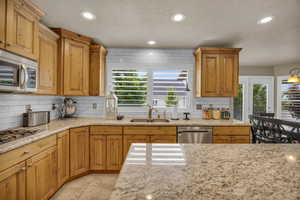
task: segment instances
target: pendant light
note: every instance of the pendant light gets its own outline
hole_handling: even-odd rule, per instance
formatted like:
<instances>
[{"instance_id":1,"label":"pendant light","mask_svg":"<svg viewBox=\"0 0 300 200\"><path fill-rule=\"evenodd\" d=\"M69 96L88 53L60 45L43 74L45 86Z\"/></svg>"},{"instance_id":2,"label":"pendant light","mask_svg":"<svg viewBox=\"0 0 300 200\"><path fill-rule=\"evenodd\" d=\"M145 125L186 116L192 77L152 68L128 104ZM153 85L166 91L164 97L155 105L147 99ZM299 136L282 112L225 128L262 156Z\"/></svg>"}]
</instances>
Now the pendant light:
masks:
<instances>
[{"instance_id":1,"label":"pendant light","mask_svg":"<svg viewBox=\"0 0 300 200\"><path fill-rule=\"evenodd\" d=\"M300 68L294 68L289 71L289 76L287 82L292 83L300 83L300 78L299 76L300 72Z\"/></svg>"}]
</instances>

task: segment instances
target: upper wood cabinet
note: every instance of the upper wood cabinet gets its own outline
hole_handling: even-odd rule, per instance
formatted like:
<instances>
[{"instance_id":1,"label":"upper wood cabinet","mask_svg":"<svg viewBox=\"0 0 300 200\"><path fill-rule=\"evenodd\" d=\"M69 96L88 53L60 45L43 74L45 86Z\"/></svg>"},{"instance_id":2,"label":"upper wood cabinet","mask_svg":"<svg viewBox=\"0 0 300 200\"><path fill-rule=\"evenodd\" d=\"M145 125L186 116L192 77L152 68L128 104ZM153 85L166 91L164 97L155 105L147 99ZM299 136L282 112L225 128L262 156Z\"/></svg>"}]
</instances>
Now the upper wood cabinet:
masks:
<instances>
[{"instance_id":1,"label":"upper wood cabinet","mask_svg":"<svg viewBox=\"0 0 300 200\"><path fill-rule=\"evenodd\" d=\"M200 48L195 51L195 97L232 97L237 96L238 81L239 73L239 56L240 48Z\"/></svg>"},{"instance_id":2,"label":"upper wood cabinet","mask_svg":"<svg viewBox=\"0 0 300 200\"><path fill-rule=\"evenodd\" d=\"M5 170L0 173L0 199L3 200L25 200L26 198L26 180L25 175L26 171L25 162L22 162L18 164Z\"/></svg>"},{"instance_id":3,"label":"upper wood cabinet","mask_svg":"<svg viewBox=\"0 0 300 200\"><path fill-rule=\"evenodd\" d=\"M70 145L69 130L62 132L57 134L57 151L58 167L57 165L58 170L57 175L58 183L58 187L59 187L69 179L70 173L70 150L69 152Z\"/></svg>"},{"instance_id":4,"label":"upper wood cabinet","mask_svg":"<svg viewBox=\"0 0 300 200\"><path fill-rule=\"evenodd\" d=\"M45 14L35 5L29 0L7 0L6 11L6 25L5 30L6 34L5 45L5 49L15 53L32 59L37 61L38 55L38 32L39 28L38 25L40 17ZM2 12L0 15L4 15ZM4 3L2 1L1 5ZM0 35L3 35L3 31L2 33Z\"/></svg>"},{"instance_id":5,"label":"upper wood cabinet","mask_svg":"<svg viewBox=\"0 0 300 200\"><path fill-rule=\"evenodd\" d=\"M70 176L75 176L88 171L89 169L89 127L79 127L81 128L76 128L70 129Z\"/></svg>"},{"instance_id":6,"label":"upper wood cabinet","mask_svg":"<svg viewBox=\"0 0 300 200\"><path fill-rule=\"evenodd\" d=\"M26 195L27 196L26 200L44 200L48 199L56 191L57 185L57 148L58 147L54 146L34 156L26 161L27 168L26 181L26 186L27 190Z\"/></svg>"},{"instance_id":7,"label":"upper wood cabinet","mask_svg":"<svg viewBox=\"0 0 300 200\"><path fill-rule=\"evenodd\" d=\"M105 96L105 80L106 74L105 76L106 70L106 59L107 51L103 46L97 45L91 45L90 50L90 75L89 80L90 78L90 96Z\"/></svg>"},{"instance_id":8,"label":"upper wood cabinet","mask_svg":"<svg viewBox=\"0 0 300 200\"><path fill-rule=\"evenodd\" d=\"M0 0L0 48L5 48L5 38L6 30L5 32L6 28L6 0Z\"/></svg>"},{"instance_id":9,"label":"upper wood cabinet","mask_svg":"<svg viewBox=\"0 0 300 200\"><path fill-rule=\"evenodd\" d=\"M89 58L90 52L89 47L92 39L64 29L58 28L51 29L56 32L60 36L58 48L58 95L68 95L89 96Z\"/></svg>"},{"instance_id":10,"label":"upper wood cabinet","mask_svg":"<svg viewBox=\"0 0 300 200\"><path fill-rule=\"evenodd\" d=\"M36 93L42 94L46 94L53 95L57 94L57 41L59 38L59 36L45 26L41 24L39 26L39 56L38 63L39 61L38 78L38 92Z\"/></svg>"}]
</instances>

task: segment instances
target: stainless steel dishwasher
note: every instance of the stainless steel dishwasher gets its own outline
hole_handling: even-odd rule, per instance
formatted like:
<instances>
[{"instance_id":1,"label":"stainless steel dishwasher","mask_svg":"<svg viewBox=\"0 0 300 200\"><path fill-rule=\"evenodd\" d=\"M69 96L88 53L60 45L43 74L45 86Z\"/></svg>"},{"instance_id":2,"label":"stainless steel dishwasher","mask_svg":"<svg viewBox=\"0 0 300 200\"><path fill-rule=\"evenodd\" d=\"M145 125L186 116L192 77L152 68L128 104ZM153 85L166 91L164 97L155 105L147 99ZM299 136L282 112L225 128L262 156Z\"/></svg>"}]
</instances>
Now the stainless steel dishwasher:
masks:
<instances>
[{"instance_id":1,"label":"stainless steel dishwasher","mask_svg":"<svg viewBox=\"0 0 300 200\"><path fill-rule=\"evenodd\" d=\"M201 143L208 143L206 144L212 143L212 128L210 127L192 126L182 126L177 128L177 139L178 143L190 143L194 144Z\"/></svg>"}]
</instances>

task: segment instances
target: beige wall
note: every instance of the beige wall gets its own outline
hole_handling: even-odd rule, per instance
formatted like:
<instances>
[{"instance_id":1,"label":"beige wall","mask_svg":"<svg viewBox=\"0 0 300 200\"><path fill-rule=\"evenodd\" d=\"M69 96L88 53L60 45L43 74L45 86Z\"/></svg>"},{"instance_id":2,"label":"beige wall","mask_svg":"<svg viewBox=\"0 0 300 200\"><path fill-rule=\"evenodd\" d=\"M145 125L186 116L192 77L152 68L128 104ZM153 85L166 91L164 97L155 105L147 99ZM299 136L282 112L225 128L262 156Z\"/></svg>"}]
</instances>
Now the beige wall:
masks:
<instances>
[{"instance_id":1,"label":"beige wall","mask_svg":"<svg viewBox=\"0 0 300 200\"><path fill-rule=\"evenodd\" d=\"M272 75L270 76L274 75L273 67L272 66L268 67L260 67L256 66L250 67L245 67L241 66L240 69L240 73L238 73L242 76L267 76Z\"/></svg>"}]
</instances>

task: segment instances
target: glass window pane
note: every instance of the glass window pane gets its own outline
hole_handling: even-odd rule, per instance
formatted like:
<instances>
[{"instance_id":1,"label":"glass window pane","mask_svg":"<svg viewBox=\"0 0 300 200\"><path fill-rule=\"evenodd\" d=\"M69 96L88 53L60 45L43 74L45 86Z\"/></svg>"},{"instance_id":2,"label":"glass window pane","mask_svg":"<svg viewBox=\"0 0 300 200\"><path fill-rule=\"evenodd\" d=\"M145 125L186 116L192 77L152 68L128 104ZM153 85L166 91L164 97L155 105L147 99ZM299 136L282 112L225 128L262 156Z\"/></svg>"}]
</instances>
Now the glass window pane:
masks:
<instances>
[{"instance_id":1,"label":"glass window pane","mask_svg":"<svg viewBox=\"0 0 300 200\"><path fill-rule=\"evenodd\" d=\"M266 113L267 111L267 85L265 84L253 84L253 114L258 113Z\"/></svg>"},{"instance_id":2,"label":"glass window pane","mask_svg":"<svg viewBox=\"0 0 300 200\"><path fill-rule=\"evenodd\" d=\"M243 94L244 96L243 91L243 86L241 83L239 86L238 93L238 97L235 97L234 100L234 119L241 120L243 120Z\"/></svg>"}]
</instances>

